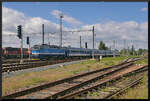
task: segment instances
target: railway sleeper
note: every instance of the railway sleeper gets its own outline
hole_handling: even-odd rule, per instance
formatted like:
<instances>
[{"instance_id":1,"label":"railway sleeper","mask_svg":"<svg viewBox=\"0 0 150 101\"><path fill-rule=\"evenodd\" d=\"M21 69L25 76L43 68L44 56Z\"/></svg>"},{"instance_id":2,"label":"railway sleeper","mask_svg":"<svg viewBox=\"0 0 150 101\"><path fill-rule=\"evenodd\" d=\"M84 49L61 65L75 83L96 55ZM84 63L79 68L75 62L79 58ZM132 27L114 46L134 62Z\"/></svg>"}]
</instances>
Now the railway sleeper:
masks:
<instances>
[{"instance_id":1,"label":"railway sleeper","mask_svg":"<svg viewBox=\"0 0 150 101\"><path fill-rule=\"evenodd\" d=\"M62 80L55 82L54 82L50 84L45 85L40 87L40 89L43 89L54 85L58 84L62 82L68 81L69 80L73 78L67 78L69 79ZM17 96L21 94L22 96L23 93L27 93L27 90L21 93L19 93L19 92L14 95L12 94L11 96L13 97L17 95ZM37 87L31 90L34 91L34 92L39 90L39 88ZM105 70L106 68L105 69L101 69L101 70ZM130 65L132 64L131 62ZM78 77L77 75L76 77ZM129 64L128 63L128 65L129 65ZM10 96L9 95L9 97L10 97Z\"/></svg>"},{"instance_id":2,"label":"railway sleeper","mask_svg":"<svg viewBox=\"0 0 150 101\"><path fill-rule=\"evenodd\" d=\"M86 81L82 83L72 87L64 90L64 91L59 92L47 98L58 98L58 95L61 95L62 96L66 94L71 92L72 91L80 88L83 87L83 86L96 81L104 77L104 75L100 75L100 76L94 78L90 80ZM107 75L111 74L122 69L123 68L120 68L115 71L109 72ZM129 67L131 64L128 64ZM126 67L125 65L124 69Z\"/></svg>"},{"instance_id":3,"label":"railway sleeper","mask_svg":"<svg viewBox=\"0 0 150 101\"><path fill-rule=\"evenodd\" d=\"M92 89L99 88L97 87L104 88L106 87L106 83L108 82L102 84L89 88L87 89L89 90L83 90L81 93L83 92L92 91ZM117 81L115 80L121 79L121 77L118 77L114 79L109 81L110 82L112 82L109 84L114 84L112 83ZM135 69L134 73L139 73L147 70L145 69L143 69L143 71L140 69L136 70ZM123 76L127 77L133 75L133 74L129 72L130 73L128 73ZM68 98L75 98L73 97L81 94L79 93L78 95L77 91L74 95L74 96ZM100 91L103 93L105 93L107 92L102 91L104 92ZM120 87L118 88L117 86L117 89L120 89ZM109 94L106 94L106 96L107 95ZM72 93L71 95L73 95ZM148 69L148 68L147 67L147 69ZM139 72L139 70L140 70L140 71ZM122 87L121 86L121 88L122 88ZM105 95L105 94L104 94L104 95Z\"/></svg>"}]
</instances>

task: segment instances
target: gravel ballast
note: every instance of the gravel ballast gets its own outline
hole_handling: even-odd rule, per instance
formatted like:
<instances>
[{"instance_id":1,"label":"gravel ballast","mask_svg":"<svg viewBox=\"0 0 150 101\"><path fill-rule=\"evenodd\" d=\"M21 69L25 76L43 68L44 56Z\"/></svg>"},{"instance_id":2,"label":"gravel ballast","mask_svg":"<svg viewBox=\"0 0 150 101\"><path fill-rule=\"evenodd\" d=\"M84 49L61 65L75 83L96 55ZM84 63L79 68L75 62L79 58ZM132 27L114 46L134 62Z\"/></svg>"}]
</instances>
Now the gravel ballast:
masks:
<instances>
[{"instance_id":1,"label":"gravel ballast","mask_svg":"<svg viewBox=\"0 0 150 101\"><path fill-rule=\"evenodd\" d=\"M33 68L20 70L18 71L9 72L8 74L8 72L4 73L2 73L2 77L5 78L6 78L18 75L28 72L35 72L47 70L49 69L62 67L68 65L74 64L86 61L88 60L79 60L77 61L67 62L63 63L59 63L57 64L44 66Z\"/></svg>"}]
</instances>

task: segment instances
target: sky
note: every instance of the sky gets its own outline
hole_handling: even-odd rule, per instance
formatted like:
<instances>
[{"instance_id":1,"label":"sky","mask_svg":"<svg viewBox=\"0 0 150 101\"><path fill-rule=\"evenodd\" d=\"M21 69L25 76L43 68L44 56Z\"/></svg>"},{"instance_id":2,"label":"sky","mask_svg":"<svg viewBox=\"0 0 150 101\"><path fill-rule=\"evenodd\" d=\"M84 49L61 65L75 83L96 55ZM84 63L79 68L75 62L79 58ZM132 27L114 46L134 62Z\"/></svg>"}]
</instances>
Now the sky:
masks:
<instances>
[{"instance_id":1,"label":"sky","mask_svg":"<svg viewBox=\"0 0 150 101\"><path fill-rule=\"evenodd\" d=\"M92 32L87 30L91 30L94 25L95 31L95 48L98 48L99 42L104 41L108 47L114 48L113 40L115 40L115 48L120 50L120 49L129 47L133 44L136 49L141 48L146 48L147 50L148 44L148 2L3 2L2 11L2 47L9 47L7 46L16 47L20 47L20 41L17 35L17 26L22 24L23 28L23 47L28 47L26 43L26 37L29 36L30 38L31 46L42 43L42 23L45 27L45 43L53 45L59 45L60 27L59 22L60 24L60 17L59 19L60 14L63 14L62 22L63 30L63 46L67 46L78 47L80 46L80 35L82 40L82 47L85 47L85 41L88 45L88 48L92 48ZM72 33L66 31L76 31L79 30L85 30L82 32L76 32Z\"/></svg>"}]
</instances>

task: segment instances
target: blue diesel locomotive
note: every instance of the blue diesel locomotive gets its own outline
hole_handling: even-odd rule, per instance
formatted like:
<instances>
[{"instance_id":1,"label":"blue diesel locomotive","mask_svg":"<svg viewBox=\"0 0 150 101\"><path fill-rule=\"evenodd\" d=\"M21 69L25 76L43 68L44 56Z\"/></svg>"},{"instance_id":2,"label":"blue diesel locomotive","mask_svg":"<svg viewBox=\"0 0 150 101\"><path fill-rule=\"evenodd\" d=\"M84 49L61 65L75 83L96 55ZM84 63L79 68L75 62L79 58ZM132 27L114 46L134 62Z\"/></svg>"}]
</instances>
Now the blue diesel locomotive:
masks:
<instances>
[{"instance_id":1,"label":"blue diesel locomotive","mask_svg":"<svg viewBox=\"0 0 150 101\"><path fill-rule=\"evenodd\" d=\"M54 57L58 58L59 57L64 57L62 58L66 57L64 58L69 57L92 57L94 51L94 56L114 56L112 55L120 56L120 53L118 51L106 50L100 50L96 49L92 50L94 49L79 48L63 47L59 47L54 45L50 45L45 44L41 45L35 45L31 48L32 52L32 58L41 59L46 59Z\"/></svg>"}]
</instances>

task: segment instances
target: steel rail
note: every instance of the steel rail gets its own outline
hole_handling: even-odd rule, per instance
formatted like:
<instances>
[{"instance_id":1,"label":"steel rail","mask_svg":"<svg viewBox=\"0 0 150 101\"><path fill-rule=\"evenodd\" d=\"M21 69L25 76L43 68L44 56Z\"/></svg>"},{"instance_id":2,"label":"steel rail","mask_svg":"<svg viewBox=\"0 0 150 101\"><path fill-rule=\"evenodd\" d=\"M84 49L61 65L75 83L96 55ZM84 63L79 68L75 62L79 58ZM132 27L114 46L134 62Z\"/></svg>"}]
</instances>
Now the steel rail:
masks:
<instances>
[{"instance_id":1,"label":"steel rail","mask_svg":"<svg viewBox=\"0 0 150 101\"><path fill-rule=\"evenodd\" d=\"M120 90L109 95L104 98L105 99L110 99L117 95L130 88L138 84L143 78L143 76L140 77L140 78L132 82L124 88L120 89Z\"/></svg>"},{"instance_id":2,"label":"steel rail","mask_svg":"<svg viewBox=\"0 0 150 101\"><path fill-rule=\"evenodd\" d=\"M7 72L16 71L24 69L32 68L37 67L49 65L60 63L74 61L72 60L66 59L68 60L64 60L50 61L42 61L36 62L32 63L34 62L29 63L17 64L3 64L2 72ZM141 59L134 59L134 58L129 61L130 62L133 62L139 60ZM121 62L124 63L128 62L127 60L129 60L127 59L126 61Z\"/></svg>"},{"instance_id":3,"label":"steel rail","mask_svg":"<svg viewBox=\"0 0 150 101\"><path fill-rule=\"evenodd\" d=\"M129 66L133 65L134 64L129 64L127 65L122 67L118 67L117 69L106 72L105 72L101 74L96 77L93 78L89 80L87 80L81 83L69 88L62 91L56 93L52 95L45 98L43 99L54 98L55 99L60 96L64 96L67 92L67 94L70 93L75 90L80 88L93 82L98 81L98 80L103 78L116 72L128 67Z\"/></svg>"},{"instance_id":4,"label":"steel rail","mask_svg":"<svg viewBox=\"0 0 150 101\"><path fill-rule=\"evenodd\" d=\"M20 63L20 59L16 59L18 60L3 60L2 64L3 63ZM39 60L30 60L26 59L22 61L27 62L32 62L41 61Z\"/></svg>"},{"instance_id":5,"label":"steel rail","mask_svg":"<svg viewBox=\"0 0 150 101\"><path fill-rule=\"evenodd\" d=\"M106 68L101 69L93 71L86 73L84 73L73 76L59 80L45 84L31 88L21 91L11 94L4 96L2 97L5 98L13 98L11 97L15 98L14 97L22 96L28 94L32 92L36 92L40 90L46 89L46 88L54 86L65 82L70 81L74 79L78 79L77 78L89 75L95 73L108 70L113 68L117 68L117 67L125 64L127 63L123 63L121 64L120 64ZM134 63L132 63L128 62L130 65Z\"/></svg>"},{"instance_id":6,"label":"steel rail","mask_svg":"<svg viewBox=\"0 0 150 101\"><path fill-rule=\"evenodd\" d=\"M102 83L100 83L91 87L88 87L84 89L77 91L71 93L60 97L57 99L67 99L72 98L83 93L87 92L88 91L92 91L90 90L95 89L106 84L108 82L113 82L111 81L115 82L116 80L122 78L120 77L122 76L118 77L115 78ZM123 75L125 76L129 76L133 74L133 73L137 73L142 72L148 70L147 66L144 66L144 67L136 70L132 72L130 72L126 74ZM110 97L111 99L111 95L109 95L108 98ZM112 96L113 98L113 93ZM122 90L121 89L121 91L122 91ZM106 98L107 98L107 97L106 96Z\"/></svg>"},{"instance_id":7,"label":"steel rail","mask_svg":"<svg viewBox=\"0 0 150 101\"><path fill-rule=\"evenodd\" d=\"M26 90L17 92L9 95L3 96L3 98L9 98L21 96L28 94L30 94L32 92L36 92L40 90L46 89L46 88L54 86L60 84L64 82L66 82L70 80L74 80L73 79L88 75L94 73L102 71L113 68L115 68L115 66L119 66L123 65L127 63L129 63L128 66L134 64L130 62L133 62L137 60L133 60L133 61L128 62L124 63L126 62L113 66L111 66L111 67L98 70L97 70L90 72L81 74L71 77L55 81L50 83L35 87L27 89ZM96 80L100 78L105 77L103 76L107 74L108 73L104 74L100 76L93 79L91 79L91 81L94 80ZM86 83L80 84L83 85L89 82L88 80ZM54 98L56 95L53 95ZM120 68L122 67L118 68L118 71ZM115 71L111 71L112 73ZM75 86L74 88L76 88Z\"/></svg>"},{"instance_id":8,"label":"steel rail","mask_svg":"<svg viewBox=\"0 0 150 101\"><path fill-rule=\"evenodd\" d=\"M55 64L60 63L73 61L75 60L59 60L57 61L42 61L36 62L32 63L34 62L29 63L17 64L8 64L2 65L5 67L2 68L2 72L8 72L20 70L25 69L38 67L43 66Z\"/></svg>"}]
</instances>

